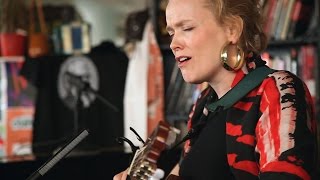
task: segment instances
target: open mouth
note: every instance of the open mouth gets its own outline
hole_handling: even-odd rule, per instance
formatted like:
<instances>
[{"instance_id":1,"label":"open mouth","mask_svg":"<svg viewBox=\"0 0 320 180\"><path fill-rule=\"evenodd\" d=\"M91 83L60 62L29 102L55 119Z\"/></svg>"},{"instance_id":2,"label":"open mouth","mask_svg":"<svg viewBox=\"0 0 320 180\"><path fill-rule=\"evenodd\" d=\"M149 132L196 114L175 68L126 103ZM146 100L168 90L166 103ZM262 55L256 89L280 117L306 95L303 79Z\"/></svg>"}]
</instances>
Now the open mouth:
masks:
<instances>
[{"instance_id":1,"label":"open mouth","mask_svg":"<svg viewBox=\"0 0 320 180\"><path fill-rule=\"evenodd\" d=\"M175 59L177 60L177 61L181 63L182 62L183 62L187 61L191 59L191 57L179 57Z\"/></svg>"}]
</instances>

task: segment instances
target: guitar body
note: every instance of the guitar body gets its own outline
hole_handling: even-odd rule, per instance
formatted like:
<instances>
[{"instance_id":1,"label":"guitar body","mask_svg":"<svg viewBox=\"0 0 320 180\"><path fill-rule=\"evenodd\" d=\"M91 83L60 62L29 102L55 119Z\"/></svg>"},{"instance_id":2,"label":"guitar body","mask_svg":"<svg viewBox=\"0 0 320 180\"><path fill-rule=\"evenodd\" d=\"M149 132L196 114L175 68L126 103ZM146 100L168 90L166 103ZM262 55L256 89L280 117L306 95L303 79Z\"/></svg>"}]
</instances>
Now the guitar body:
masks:
<instances>
[{"instance_id":1,"label":"guitar body","mask_svg":"<svg viewBox=\"0 0 320 180\"><path fill-rule=\"evenodd\" d=\"M137 150L132 161L128 171L128 175L131 180L146 180L150 177L152 177L155 172L157 168L157 161L160 156L162 151L175 142L176 136L180 131L172 127L167 123L163 121L160 121L157 127L156 127L151 135L140 149Z\"/></svg>"}]
</instances>

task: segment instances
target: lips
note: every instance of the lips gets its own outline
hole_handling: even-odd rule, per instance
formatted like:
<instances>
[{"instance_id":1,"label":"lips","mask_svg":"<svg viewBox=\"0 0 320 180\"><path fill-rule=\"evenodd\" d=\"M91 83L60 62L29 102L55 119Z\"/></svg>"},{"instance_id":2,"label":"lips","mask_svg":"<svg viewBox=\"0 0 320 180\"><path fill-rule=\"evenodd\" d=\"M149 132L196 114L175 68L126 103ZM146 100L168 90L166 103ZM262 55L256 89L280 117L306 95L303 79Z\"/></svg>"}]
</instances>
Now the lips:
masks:
<instances>
[{"instance_id":1,"label":"lips","mask_svg":"<svg viewBox=\"0 0 320 180\"><path fill-rule=\"evenodd\" d=\"M180 63L187 61L191 59L191 57L185 56L180 56L175 58L177 62L178 61Z\"/></svg>"}]
</instances>

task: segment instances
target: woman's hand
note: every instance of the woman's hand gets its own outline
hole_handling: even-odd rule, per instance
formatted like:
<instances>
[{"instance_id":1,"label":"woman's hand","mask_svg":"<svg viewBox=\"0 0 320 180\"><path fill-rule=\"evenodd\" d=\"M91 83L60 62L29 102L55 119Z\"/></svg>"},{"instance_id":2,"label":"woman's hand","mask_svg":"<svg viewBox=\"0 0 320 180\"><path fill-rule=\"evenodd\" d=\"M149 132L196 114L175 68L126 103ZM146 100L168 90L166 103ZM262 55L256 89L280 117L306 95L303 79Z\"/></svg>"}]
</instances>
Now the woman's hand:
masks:
<instances>
[{"instance_id":1,"label":"woman's hand","mask_svg":"<svg viewBox=\"0 0 320 180\"><path fill-rule=\"evenodd\" d=\"M117 174L113 177L113 180L126 180L127 176L127 173L128 169L125 170Z\"/></svg>"}]
</instances>

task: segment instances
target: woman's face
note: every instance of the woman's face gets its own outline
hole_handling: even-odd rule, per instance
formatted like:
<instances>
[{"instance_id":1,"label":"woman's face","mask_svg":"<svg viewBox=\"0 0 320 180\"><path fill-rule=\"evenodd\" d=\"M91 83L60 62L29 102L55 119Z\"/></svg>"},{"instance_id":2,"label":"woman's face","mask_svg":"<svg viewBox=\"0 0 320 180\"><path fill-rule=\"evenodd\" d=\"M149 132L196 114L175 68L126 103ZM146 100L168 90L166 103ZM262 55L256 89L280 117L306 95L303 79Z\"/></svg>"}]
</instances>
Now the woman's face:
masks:
<instances>
[{"instance_id":1,"label":"woman's face","mask_svg":"<svg viewBox=\"0 0 320 180\"><path fill-rule=\"evenodd\" d=\"M167 29L172 38L170 46L174 54L185 81L191 83L199 83L206 82L213 83L225 73L220 73L226 71L223 67L220 61L220 51L225 44L231 40L228 38L226 29L218 23L213 13L208 7L205 7L205 0L169 0L166 12Z\"/></svg>"}]
</instances>

